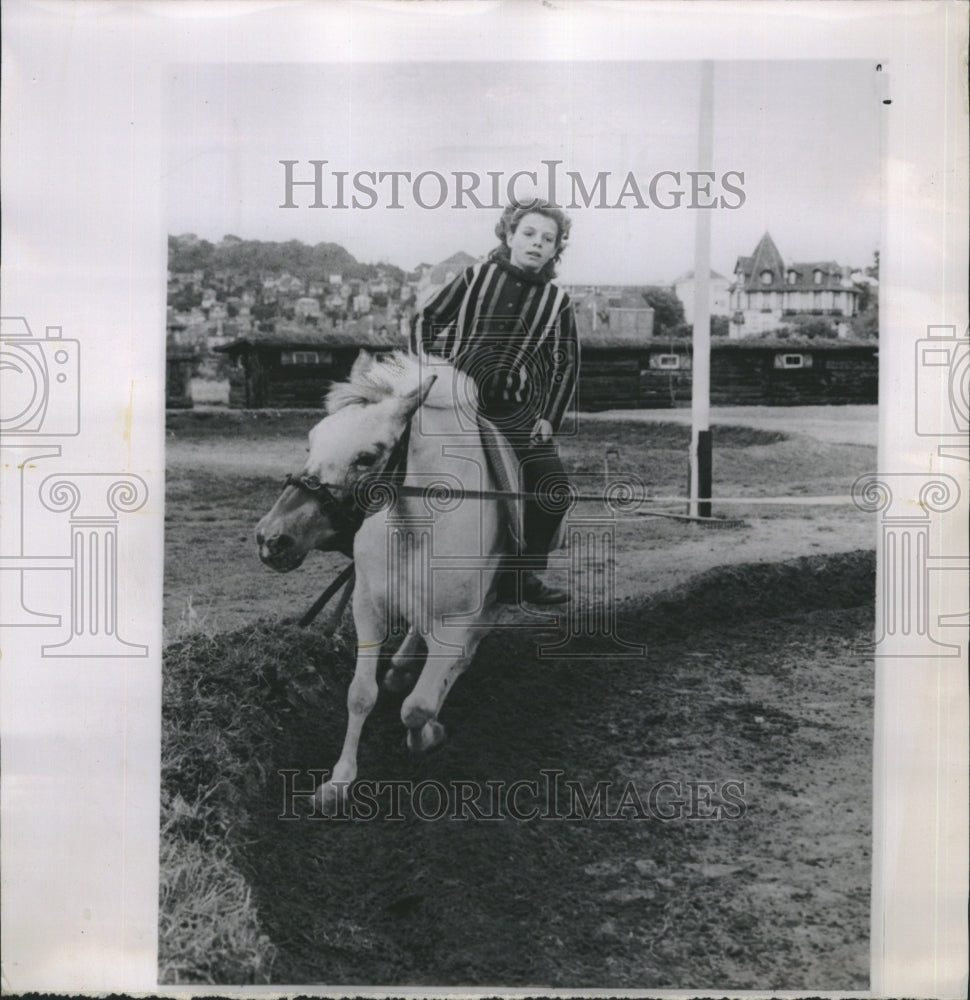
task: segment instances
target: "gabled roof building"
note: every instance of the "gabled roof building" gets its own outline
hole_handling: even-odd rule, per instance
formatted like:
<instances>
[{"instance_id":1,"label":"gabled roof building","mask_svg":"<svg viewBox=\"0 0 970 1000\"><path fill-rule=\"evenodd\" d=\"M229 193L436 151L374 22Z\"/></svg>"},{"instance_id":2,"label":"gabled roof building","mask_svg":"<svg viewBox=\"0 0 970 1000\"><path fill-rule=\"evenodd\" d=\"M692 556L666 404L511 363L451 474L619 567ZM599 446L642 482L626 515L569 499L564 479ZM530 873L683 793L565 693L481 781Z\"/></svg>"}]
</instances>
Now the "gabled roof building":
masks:
<instances>
[{"instance_id":1,"label":"gabled roof building","mask_svg":"<svg viewBox=\"0 0 970 1000\"><path fill-rule=\"evenodd\" d=\"M857 314L859 292L852 279L850 269L831 260L785 263L770 235L766 231L751 256L738 256L730 293L731 321L730 338L739 339L779 329L796 316L814 316L828 318L833 322L841 336L847 336L849 328L847 320Z\"/></svg>"}]
</instances>

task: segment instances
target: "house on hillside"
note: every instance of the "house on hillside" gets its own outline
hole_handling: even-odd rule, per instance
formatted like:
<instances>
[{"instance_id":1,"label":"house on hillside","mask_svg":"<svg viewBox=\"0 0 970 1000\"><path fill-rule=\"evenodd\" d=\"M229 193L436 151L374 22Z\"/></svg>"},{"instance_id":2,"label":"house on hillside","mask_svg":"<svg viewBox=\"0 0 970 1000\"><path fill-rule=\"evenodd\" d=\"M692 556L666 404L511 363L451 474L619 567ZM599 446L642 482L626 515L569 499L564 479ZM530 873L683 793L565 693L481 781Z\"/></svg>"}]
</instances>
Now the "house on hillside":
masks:
<instances>
[{"instance_id":1,"label":"house on hillside","mask_svg":"<svg viewBox=\"0 0 970 1000\"><path fill-rule=\"evenodd\" d=\"M299 320L317 323L321 317L321 309L319 300L309 296L298 298L295 307L295 316Z\"/></svg>"},{"instance_id":2,"label":"house on hillside","mask_svg":"<svg viewBox=\"0 0 970 1000\"><path fill-rule=\"evenodd\" d=\"M360 349L378 356L403 348L397 330L375 329L367 322L347 321L339 329L302 324L280 324L272 331L252 331L217 349L231 359L229 406L237 408L267 408L320 407L325 393L332 383L346 378Z\"/></svg>"},{"instance_id":3,"label":"house on hillside","mask_svg":"<svg viewBox=\"0 0 970 1000\"><path fill-rule=\"evenodd\" d=\"M429 267L425 265L420 265L420 276L415 290L417 306L421 308L438 290L452 281L468 267L476 263L477 259L463 251L459 251L437 265Z\"/></svg>"},{"instance_id":4,"label":"house on hillside","mask_svg":"<svg viewBox=\"0 0 970 1000\"><path fill-rule=\"evenodd\" d=\"M847 336L849 331L848 319L857 314L859 292L851 278L850 269L833 261L797 262L785 263L770 235L766 231L751 256L738 256L730 298L731 319L730 338L739 339L776 330L798 316L824 317L832 321L841 337Z\"/></svg>"},{"instance_id":5,"label":"house on hillside","mask_svg":"<svg viewBox=\"0 0 970 1000\"><path fill-rule=\"evenodd\" d=\"M729 316L731 311L730 296L730 280L711 269L710 274L710 316ZM693 325L693 317L695 286L694 270L689 270L677 278L672 285L673 292L683 305L685 321L688 325Z\"/></svg>"}]
</instances>

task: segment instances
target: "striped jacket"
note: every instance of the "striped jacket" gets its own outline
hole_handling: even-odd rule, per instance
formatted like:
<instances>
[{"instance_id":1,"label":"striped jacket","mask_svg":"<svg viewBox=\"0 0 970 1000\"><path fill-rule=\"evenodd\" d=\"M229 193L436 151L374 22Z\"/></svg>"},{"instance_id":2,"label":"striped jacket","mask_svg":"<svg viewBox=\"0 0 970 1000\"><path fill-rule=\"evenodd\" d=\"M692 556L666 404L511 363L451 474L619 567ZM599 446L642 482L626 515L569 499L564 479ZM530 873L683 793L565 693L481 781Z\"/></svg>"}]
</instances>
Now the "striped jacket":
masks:
<instances>
[{"instance_id":1,"label":"striped jacket","mask_svg":"<svg viewBox=\"0 0 970 1000\"><path fill-rule=\"evenodd\" d=\"M493 259L471 266L432 297L416 317L412 328L411 349L444 357L475 380L485 416L517 410L528 423L544 417L557 430L574 393L579 365L579 350L574 313L568 294L552 282L515 267L503 259Z\"/></svg>"}]
</instances>

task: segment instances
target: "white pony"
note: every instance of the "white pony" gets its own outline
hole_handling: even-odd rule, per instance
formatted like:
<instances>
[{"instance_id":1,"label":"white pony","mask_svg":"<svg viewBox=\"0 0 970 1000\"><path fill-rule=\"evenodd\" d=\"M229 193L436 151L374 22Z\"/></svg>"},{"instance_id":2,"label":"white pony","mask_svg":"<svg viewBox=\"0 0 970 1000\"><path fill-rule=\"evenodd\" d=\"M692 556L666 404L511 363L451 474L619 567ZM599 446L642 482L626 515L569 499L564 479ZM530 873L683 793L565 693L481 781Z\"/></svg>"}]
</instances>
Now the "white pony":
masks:
<instances>
[{"instance_id":1,"label":"white pony","mask_svg":"<svg viewBox=\"0 0 970 1000\"><path fill-rule=\"evenodd\" d=\"M284 573L300 565L310 549L339 549L355 526L353 553L356 570L353 611L358 640L355 674L348 690L348 725L342 751L331 778L316 791L320 809L331 813L357 774L357 754L361 730L378 697L377 669L379 656L395 621L405 620L409 628L384 681L385 687L403 692L422 663L416 658L423 638L428 650L422 670L400 709L410 750L427 751L445 738L438 715L449 690L471 661L480 641L497 616L493 582L508 541L509 505L495 499L456 497L439 488L444 485L478 491L500 488L492 479L477 427L468 425L477 400L473 381L440 361L397 353L379 362L362 353L355 362L348 381L331 387L326 403L327 416L310 431L308 455L301 476L291 476L273 508L258 524L256 538L262 562ZM408 426L405 487L426 487L425 494L393 496L389 506L360 520L363 494L380 490L379 481L369 477L384 470Z\"/></svg>"}]
</instances>

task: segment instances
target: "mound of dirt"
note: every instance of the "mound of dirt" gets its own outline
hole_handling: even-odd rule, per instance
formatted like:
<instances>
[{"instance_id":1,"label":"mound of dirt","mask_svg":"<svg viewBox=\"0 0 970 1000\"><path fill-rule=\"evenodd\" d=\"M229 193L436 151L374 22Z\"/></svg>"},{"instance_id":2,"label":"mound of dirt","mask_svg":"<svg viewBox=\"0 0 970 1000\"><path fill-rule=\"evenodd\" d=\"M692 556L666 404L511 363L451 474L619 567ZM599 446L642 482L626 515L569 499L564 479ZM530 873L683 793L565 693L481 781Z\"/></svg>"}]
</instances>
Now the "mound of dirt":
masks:
<instances>
[{"instance_id":1,"label":"mound of dirt","mask_svg":"<svg viewBox=\"0 0 970 1000\"><path fill-rule=\"evenodd\" d=\"M624 658L592 637L579 658L538 657L534 634L506 631L491 634L441 713L450 740L426 759L404 753L398 699L383 694L363 733L359 777L403 789L398 804L381 795L370 815L338 820L312 818L286 793L335 763L344 734L346 689L353 672L353 637L326 638L288 625L259 625L210 638L194 637L166 649L163 790L169 801L206 802L201 827L182 829L187 837L221 836L250 885L263 931L276 948L275 982L644 988L865 989L867 958L871 665L861 652L872 635L874 555L862 552L713 570L671 593L622 603L617 618L623 639L648 644L647 658ZM607 799L632 783L646 802L659 784L689 797L710 785L705 808L621 809L606 815L548 808L548 775L554 771L591 799L604 781ZM516 814L489 818L491 783L496 790L521 782ZM460 816L451 797L443 815L428 818L440 788L452 797L460 786L470 790Z\"/></svg>"},{"instance_id":2,"label":"mound of dirt","mask_svg":"<svg viewBox=\"0 0 970 1000\"><path fill-rule=\"evenodd\" d=\"M644 600L633 598L619 602L618 617L632 625L632 633L640 641L651 642L678 639L723 623L776 617L822 610L850 608L873 604L875 591L875 551L860 550L846 553L812 556L781 562L720 566L695 576L687 583Z\"/></svg>"}]
</instances>

